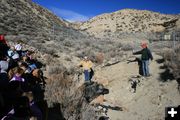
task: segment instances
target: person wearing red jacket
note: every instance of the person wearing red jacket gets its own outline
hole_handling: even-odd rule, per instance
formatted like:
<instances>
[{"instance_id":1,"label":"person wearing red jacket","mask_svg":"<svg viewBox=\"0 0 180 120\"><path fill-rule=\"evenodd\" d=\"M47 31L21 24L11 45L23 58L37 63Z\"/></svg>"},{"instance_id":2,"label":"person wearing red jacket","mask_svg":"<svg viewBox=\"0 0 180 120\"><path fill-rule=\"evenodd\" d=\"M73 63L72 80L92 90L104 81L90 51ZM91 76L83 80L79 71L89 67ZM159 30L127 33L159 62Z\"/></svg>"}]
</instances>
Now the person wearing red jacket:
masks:
<instances>
[{"instance_id":1,"label":"person wearing red jacket","mask_svg":"<svg viewBox=\"0 0 180 120\"><path fill-rule=\"evenodd\" d=\"M4 35L1 35L0 33L0 57L5 56L7 56L7 52L9 49L9 47L5 39Z\"/></svg>"},{"instance_id":2,"label":"person wearing red jacket","mask_svg":"<svg viewBox=\"0 0 180 120\"><path fill-rule=\"evenodd\" d=\"M7 45L7 43L5 39L4 35L0 35L0 42Z\"/></svg>"}]
</instances>

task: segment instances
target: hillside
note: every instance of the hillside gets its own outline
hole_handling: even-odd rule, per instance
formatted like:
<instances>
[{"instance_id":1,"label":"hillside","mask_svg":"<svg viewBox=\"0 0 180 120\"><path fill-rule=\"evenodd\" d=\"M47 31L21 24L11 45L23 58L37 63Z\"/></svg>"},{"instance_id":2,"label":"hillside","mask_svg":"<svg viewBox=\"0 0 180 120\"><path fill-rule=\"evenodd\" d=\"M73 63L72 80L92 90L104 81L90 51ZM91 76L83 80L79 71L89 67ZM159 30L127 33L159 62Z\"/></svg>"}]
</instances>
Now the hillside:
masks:
<instances>
[{"instance_id":1,"label":"hillside","mask_svg":"<svg viewBox=\"0 0 180 120\"><path fill-rule=\"evenodd\" d=\"M54 22L65 27L66 26L65 21L59 18L54 15L49 11L32 2L30 1L32 0L1 0L0 3L0 11L1 11L0 15L2 19L1 18L0 25L0 29L1 33L17 34L34 35L40 32L41 34L44 33L48 33L50 32L49 29L52 29L53 23Z\"/></svg>"},{"instance_id":2,"label":"hillside","mask_svg":"<svg viewBox=\"0 0 180 120\"><path fill-rule=\"evenodd\" d=\"M144 10L124 9L122 10L111 13L107 13L97 16L96 16L89 20L83 23L79 24L77 24L75 28L79 29L80 30L85 31L92 35L94 35L97 37L106 37L111 35L118 36L122 33L127 33L154 32L160 32L166 30L166 29L174 27L176 23L178 16L176 15L170 15L162 14L155 12ZM168 24L168 22L172 22L172 24Z\"/></svg>"},{"instance_id":3,"label":"hillside","mask_svg":"<svg viewBox=\"0 0 180 120\"><path fill-rule=\"evenodd\" d=\"M50 41L54 40L54 42L58 40L58 41L62 40L62 41L66 38L70 40L73 40L79 37L84 38L84 35L70 27L68 27L68 22L58 17L48 10L34 3L30 0L1 0L0 3L0 18L1 16L0 23L0 33L2 34L6 34L9 36L13 36L7 39L12 40L23 40L24 43L30 44L34 46L40 46L44 49L47 47L41 44L44 43L42 44L46 43L49 44L49 40Z\"/></svg>"}]
</instances>

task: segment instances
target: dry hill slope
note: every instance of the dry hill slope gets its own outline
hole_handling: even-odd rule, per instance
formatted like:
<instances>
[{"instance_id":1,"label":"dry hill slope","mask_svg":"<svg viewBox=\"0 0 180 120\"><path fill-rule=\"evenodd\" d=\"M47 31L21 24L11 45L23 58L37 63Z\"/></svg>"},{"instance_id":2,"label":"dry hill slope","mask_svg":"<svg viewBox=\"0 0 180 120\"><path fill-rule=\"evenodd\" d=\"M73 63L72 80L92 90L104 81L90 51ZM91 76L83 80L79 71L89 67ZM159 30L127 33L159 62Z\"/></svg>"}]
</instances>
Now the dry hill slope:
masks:
<instances>
[{"instance_id":1,"label":"dry hill slope","mask_svg":"<svg viewBox=\"0 0 180 120\"><path fill-rule=\"evenodd\" d=\"M76 28L89 33L92 35L94 35L97 37L106 37L110 35L114 35L117 36L121 33L143 32L156 32L163 31L167 28L172 27L175 25L176 19L179 17L176 15L172 15L160 14L160 13L143 10L125 9L111 13L108 13L93 17L93 18L83 23L77 25ZM172 21L175 20L173 24L169 24L165 25L164 23L167 22Z\"/></svg>"},{"instance_id":2,"label":"dry hill slope","mask_svg":"<svg viewBox=\"0 0 180 120\"><path fill-rule=\"evenodd\" d=\"M117 111L109 109L108 112L108 116L109 116L111 120L160 120L164 119L165 114L165 107L170 106L177 106L180 102L180 97L179 93L177 89L177 82L174 80L167 82L161 82L160 79L160 73L164 73L164 69L160 69L163 65L164 64L159 64L155 61L162 58L161 57L157 55L155 55L155 60L150 63L150 68L152 75L152 76L146 79L139 78L140 82L140 83L137 87L137 92L135 93L130 92L130 83L128 82L129 78L132 78L132 76L137 76L138 72L138 66L136 63L132 63L128 64L126 62L122 62L113 66L108 67L103 69L96 74L109 80L110 84L109 82L108 88L110 89L110 94L104 96L106 100L105 105L118 106L123 108L123 111Z\"/></svg>"},{"instance_id":3,"label":"dry hill slope","mask_svg":"<svg viewBox=\"0 0 180 120\"><path fill-rule=\"evenodd\" d=\"M52 27L52 23L55 22L63 26L66 26L66 22L52 14L51 12L46 9L41 7L30 0L1 0L0 3L0 9L1 13L0 14L1 18L0 30L1 33L18 34L28 34L26 35L38 34L38 32L45 33L49 32L48 29Z\"/></svg>"}]
</instances>

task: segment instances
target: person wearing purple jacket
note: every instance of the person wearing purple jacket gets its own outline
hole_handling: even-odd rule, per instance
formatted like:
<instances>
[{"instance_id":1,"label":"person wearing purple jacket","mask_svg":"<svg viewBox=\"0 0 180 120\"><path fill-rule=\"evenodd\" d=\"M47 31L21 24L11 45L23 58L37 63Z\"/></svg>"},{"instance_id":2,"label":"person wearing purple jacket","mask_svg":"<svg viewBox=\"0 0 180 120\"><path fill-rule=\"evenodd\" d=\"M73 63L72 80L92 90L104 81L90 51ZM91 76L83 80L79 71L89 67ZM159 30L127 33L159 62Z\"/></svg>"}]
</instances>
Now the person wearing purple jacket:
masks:
<instances>
[{"instance_id":1,"label":"person wearing purple jacket","mask_svg":"<svg viewBox=\"0 0 180 120\"><path fill-rule=\"evenodd\" d=\"M11 79L10 82L14 81L25 82L24 78L22 78L22 73L23 75L24 71L22 68L18 67L14 68L14 69L11 75L10 76Z\"/></svg>"}]
</instances>

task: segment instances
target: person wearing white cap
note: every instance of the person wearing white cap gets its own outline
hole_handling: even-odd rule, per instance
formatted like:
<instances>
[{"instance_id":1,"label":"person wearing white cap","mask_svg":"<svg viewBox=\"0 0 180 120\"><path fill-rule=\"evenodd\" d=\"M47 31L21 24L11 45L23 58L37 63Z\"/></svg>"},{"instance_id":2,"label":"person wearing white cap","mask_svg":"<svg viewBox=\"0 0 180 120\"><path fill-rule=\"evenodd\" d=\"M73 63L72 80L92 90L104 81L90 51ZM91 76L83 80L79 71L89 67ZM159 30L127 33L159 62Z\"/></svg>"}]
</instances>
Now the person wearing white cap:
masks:
<instances>
[{"instance_id":1,"label":"person wearing white cap","mask_svg":"<svg viewBox=\"0 0 180 120\"><path fill-rule=\"evenodd\" d=\"M22 45L19 41L18 44L15 45L15 48L17 52L19 55L20 57L22 53Z\"/></svg>"}]
</instances>

